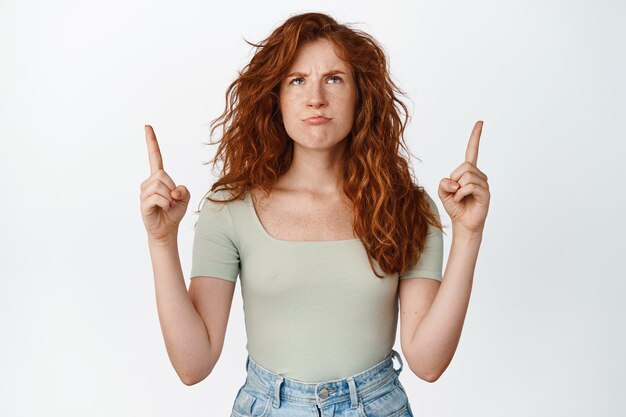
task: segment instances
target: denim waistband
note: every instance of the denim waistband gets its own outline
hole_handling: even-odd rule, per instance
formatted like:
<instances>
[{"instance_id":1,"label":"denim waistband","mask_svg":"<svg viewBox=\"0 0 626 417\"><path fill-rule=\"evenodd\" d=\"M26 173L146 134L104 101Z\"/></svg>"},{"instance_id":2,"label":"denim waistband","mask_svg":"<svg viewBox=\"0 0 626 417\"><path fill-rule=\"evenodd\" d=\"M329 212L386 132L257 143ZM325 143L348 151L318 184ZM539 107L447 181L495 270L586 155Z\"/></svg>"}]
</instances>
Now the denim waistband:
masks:
<instances>
[{"instance_id":1,"label":"denim waistband","mask_svg":"<svg viewBox=\"0 0 626 417\"><path fill-rule=\"evenodd\" d=\"M403 362L398 352L392 349L389 355L380 362L365 370L355 375L340 379L317 382L304 382L292 379L263 368L248 355L246 362L246 369L247 373L246 384L249 388L267 397L273 397L272 404L275 408L280 407L281 399L302 404L318 405L320 408L333 403L351 400L351 408L356 409L359 403L359 398L367 397L368 393L373 392L385 385L397 379L403 367ZM398 360L400 367L395 369L392 362L394 357Z\"/></svg>"}]
</instances>

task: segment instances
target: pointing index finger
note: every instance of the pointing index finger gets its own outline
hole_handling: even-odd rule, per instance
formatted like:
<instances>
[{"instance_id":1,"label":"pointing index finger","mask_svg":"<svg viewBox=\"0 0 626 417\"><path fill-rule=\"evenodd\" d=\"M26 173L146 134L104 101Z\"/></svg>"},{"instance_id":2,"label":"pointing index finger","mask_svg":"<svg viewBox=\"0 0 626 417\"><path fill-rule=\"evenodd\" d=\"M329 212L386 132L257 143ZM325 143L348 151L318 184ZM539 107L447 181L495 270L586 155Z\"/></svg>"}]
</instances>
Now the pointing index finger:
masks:
<instances>
[{"instance_id":1,"label":"pointing index finger","mask_svg":"<svg viewBox=\"0 0 626 417\"><path fill-rule=\"evenodd\" d=\"M162 158L156 136L151 126L149 125L145 125L145 129L146 139L148 149L150 169L151 173L153 173L158 170L163 168Z\"/></svg>"},{"instance_id":2,"label":"pointing index finger","mask_svg":"<svg viewBox=\"0 0 626 417\"><path fill-rule=\"evenodd\" d=\"M465 161L469 162L476 166L477 164L478 153L480 136L481 136L483 123L482 121L477 121L472 131L468 144L466 152Z\"/></svg>"}]
</instances>

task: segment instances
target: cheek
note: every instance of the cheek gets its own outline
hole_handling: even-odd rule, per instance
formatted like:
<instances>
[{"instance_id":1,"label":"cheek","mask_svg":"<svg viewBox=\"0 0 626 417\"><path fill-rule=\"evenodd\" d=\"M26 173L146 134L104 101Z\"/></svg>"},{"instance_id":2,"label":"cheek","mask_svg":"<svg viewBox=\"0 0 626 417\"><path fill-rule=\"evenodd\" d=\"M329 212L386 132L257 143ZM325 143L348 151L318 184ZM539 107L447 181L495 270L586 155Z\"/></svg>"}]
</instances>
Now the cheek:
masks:
<instances>
[{"instance_id":1,"label":"cheek","mask_svg":"<svg viewBox=\"0 0 626 417\"><path fill-rule=\"evenodd\" d=\"M295 106L292 99L288 97L282 97L280 101L280 109L283 116L284 117L288 118L290 115L294 113Z\"/></svg>"},{"instance_id":2,"label":"cheek","mask_svg":"<svg viewBox=\"0 0 626 417\"><path fill-rule=\"evenodd\" d=\"M347 96L343 97L341 109L342 107L343 111L343 112L346 117L350 117L350 118L354 117L354 115L356 107L356 99L354 95L345 95Z\"/></svg>"},{"instance_id":3,"label":"cheek","mask_svg":"<svg viewBox=\"0 0 626 417\"><path fill-rule=\"evenodd\" d=\"M285 98L280 103L280 111L283 124L288 133L294 133L294 129L298 128L299 115L296 110L297 108L294 104L292 100Z\"/></svg>"}]
</instances>

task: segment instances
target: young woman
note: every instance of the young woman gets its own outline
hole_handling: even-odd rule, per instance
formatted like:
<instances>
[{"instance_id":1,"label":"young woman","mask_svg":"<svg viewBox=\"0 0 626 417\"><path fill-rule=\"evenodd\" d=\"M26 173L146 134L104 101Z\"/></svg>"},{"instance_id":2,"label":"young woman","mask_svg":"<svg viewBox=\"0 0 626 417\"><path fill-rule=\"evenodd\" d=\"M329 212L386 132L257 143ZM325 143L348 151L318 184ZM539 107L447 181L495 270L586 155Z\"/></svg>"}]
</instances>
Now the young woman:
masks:
<instances>
[{"instance_id":1,"label":"young woman","mask_svg":"<svg viewBox=\"0 0 626 417\"><path fill-rule=\"evenodd\" d=\"M490 197L487 176L476 167L482 121L475 124L463 163L439 183L438 195L452 222L452 243L444 278L442 274L443 229L434 200L412 180L407 160L400 153L408 109L396 96L402 92L391 82L383 49L370 35L339 23L325 14L307 13L291 17L256 47L255 55L226 91L226 109L210 129L223 128L215 160L223 160L222 175L213 185L200 211L195 231L190 287L186 288L177 251L177 229L190 201L190 192L166 175L153 129L145 126L152 174L141 185L141 211L148 235L155 281L159 318L170 360L182 381L189 386L209 376L221 353L236 281L240 276L247 336L246 380L235 397L231 416L371 416L413 416L404 387L397 378L404 365L394 347L400 298L401 311L401 347L410 371L430 383L438 379L450 362L460 339ZM395 370L392 358L397 358L400 367Z\"/></svg>"}]
</instances>

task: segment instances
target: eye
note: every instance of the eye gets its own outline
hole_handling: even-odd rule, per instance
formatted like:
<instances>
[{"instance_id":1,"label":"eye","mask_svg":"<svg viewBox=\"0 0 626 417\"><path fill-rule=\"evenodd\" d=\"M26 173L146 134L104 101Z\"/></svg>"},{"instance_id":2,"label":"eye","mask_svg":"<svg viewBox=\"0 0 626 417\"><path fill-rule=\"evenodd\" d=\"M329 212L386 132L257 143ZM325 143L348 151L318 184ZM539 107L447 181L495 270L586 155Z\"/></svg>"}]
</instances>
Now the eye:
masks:
<instances>
[{"instance_id":1,"label":"eye","mask_svg":"<svg viewBox=\"0 0 626 417\"><path fill-rule=\"evenodd\" d=\"M303 78L295 78L289 82L291 83L289 84L294 84L294 82L299 81L303 81ZM300 84L295 84L298 85Z\"/></svg>"},{"instance_id":2,"label":"eye","mask_svg":"<svg viewBox=\"0 0 626 417\"><path fill-rule=\"evenodd\" d=\"M329 76L329 80L338 80L335 82L332 83L338 83L342 82L342 81L341 77L334 75L330 77Z\"/></svg>"}]
</instances>

